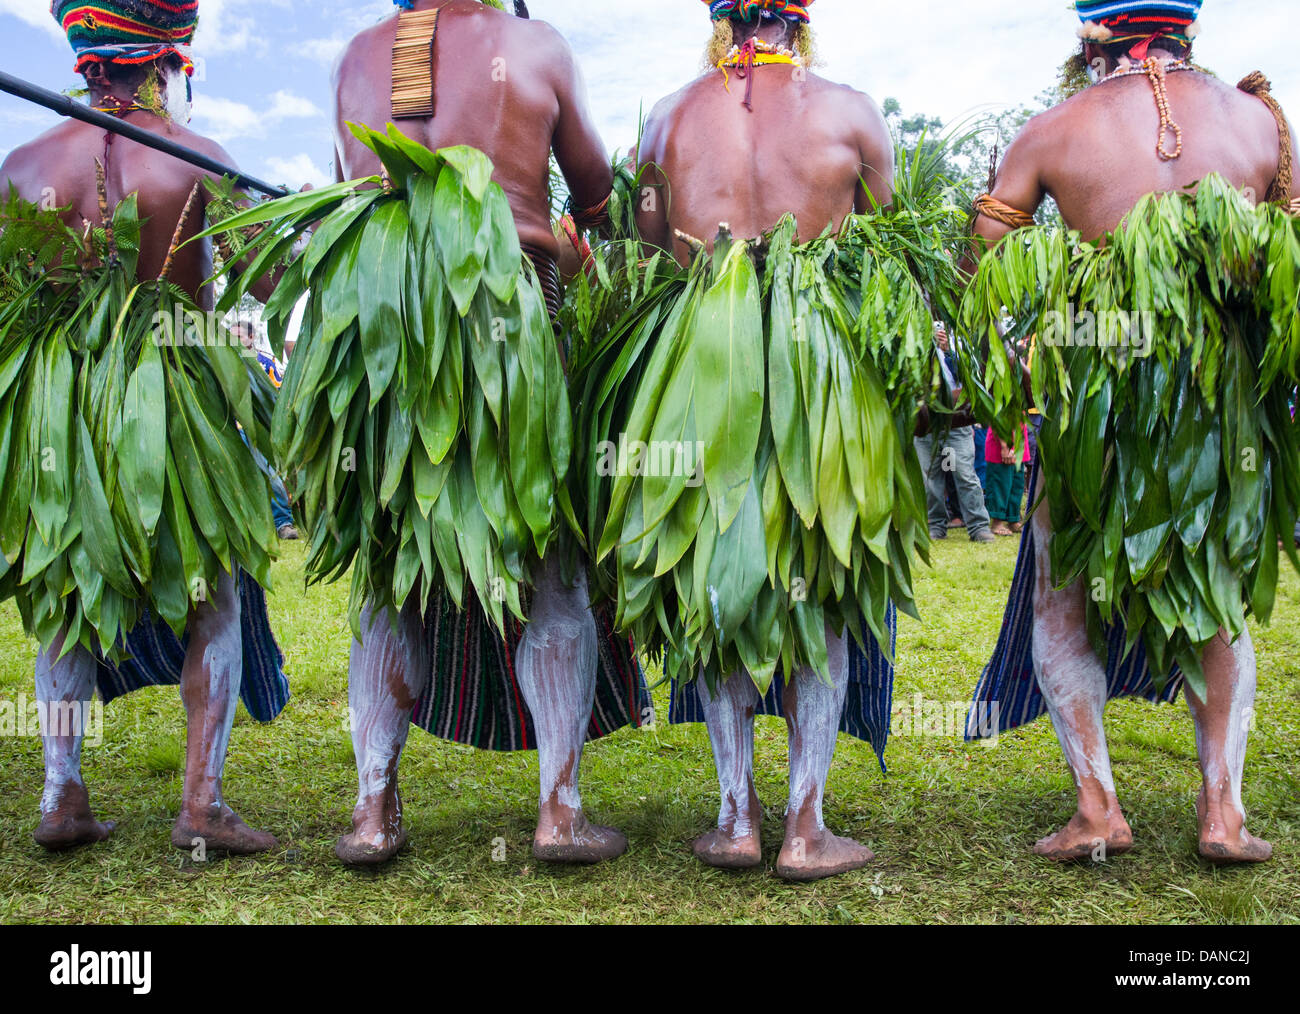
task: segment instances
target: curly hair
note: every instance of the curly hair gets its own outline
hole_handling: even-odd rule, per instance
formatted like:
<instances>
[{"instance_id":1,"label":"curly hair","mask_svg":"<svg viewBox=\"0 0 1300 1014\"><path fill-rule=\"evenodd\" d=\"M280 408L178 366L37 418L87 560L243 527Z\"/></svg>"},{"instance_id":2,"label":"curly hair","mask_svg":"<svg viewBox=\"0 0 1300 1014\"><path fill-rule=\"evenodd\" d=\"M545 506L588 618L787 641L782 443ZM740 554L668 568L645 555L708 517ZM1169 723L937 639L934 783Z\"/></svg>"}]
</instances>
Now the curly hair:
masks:
<instances>
[{"instance_id":1,"label":"curly hair","mask_svg":"<svg viewBox=\"0 0 1300 1014\"><path fill-rule=\"evenodd\" d=\"M733 21L724 18L713 22L713 32L705 51L702 61L702 69L711 70L726 57L736 43ZM791 47L802 59L804 68L818 65L814 34L809 23L800 23L795 27L791 37Z\"/></svg>"}]
</instances>

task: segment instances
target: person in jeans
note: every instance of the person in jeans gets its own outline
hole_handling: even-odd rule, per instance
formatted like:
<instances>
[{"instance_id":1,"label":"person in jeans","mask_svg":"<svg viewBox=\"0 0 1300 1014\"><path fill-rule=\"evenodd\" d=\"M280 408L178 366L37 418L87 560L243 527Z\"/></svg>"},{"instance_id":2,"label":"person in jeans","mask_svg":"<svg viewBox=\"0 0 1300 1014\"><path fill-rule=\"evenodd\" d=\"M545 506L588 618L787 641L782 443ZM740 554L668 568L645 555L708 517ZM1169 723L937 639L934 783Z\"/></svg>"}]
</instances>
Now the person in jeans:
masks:
<instances>
[{"instance_id":1,"label":"person in jeans","mask_svg":"<svg viewBox=\"0 0 1300 1014\"><path fill-rule=\"evenodd\" d=\"M997 541L992 533L983 490L976 469L976 451L973 425L963 425L944 430L934 428L927 435L915 437L914 444L926 485L928 528L932 539L947 538L949 518L946 495L946 478L949 473L953 479L962 522L972 542L987 543ZM950 344L944 323L935 321L935 342L944 356L945 373L951 387L955 387L947 360L951 355Z\"/></svg>"}]
</instances>

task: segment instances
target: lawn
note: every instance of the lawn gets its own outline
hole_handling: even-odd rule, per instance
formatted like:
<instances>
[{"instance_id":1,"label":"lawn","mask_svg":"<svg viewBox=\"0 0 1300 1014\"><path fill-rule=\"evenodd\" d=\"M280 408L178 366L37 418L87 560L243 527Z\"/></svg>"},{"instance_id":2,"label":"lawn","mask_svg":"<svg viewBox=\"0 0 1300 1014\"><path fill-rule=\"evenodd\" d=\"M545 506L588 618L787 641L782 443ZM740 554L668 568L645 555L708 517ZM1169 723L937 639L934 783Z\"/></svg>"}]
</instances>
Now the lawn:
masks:
<instances>
[{"instance_id":1,"label":"lawn","mask_svg":"<svg viewBox=\"0 0 1300 1014\"><path fill-rule=\"evenodd\" d=\"M290 923L311 922L1190 922L1300 922L1300 775L1300 580L1286 567L1273 625L1255 633L1260 662L1257 728L1250 741L1244 797L1254 832L1273 841L1277 858L1263 867L1217 870L1196 859L1194 801L1199 781L1187 708L1116 702L1106 713L1117 784L1137 841L1133 852L1100 866L1054 867L1030 854L1029 845L1067 820L1074 808L1070 778L1046 718L988 745L966 745L955 735L900 735L891 739L885 776L867 745L841 736L825 811L830 827L869 843L879 858L868 870L811 885L787 886L765 869L738 874L704 868L689 854L691 837L710 827L718 806L711 757L703 727L658 727L619 733L588 747L583 772L586 805L592 817L624 828L632 842L628 855L604 867L573 869L540 866L530 856L537 774L535 754L488 754L442 742L413 729L401 771L411 848L379 872L352 872L335 861L332 842L346 828L357 787L346 723L346 584L303 589L301 543L287 545L276 573L271 615L287 656L294 697L278 721L263 727L241 712L233 733L225 795L247 821L278 834L283 848L269 855L196 864L167 843L181 791L183 713L174 687L138 692L107 707L103 743L86 749L84 771L98 815L119 822L109 842L52 857L32 843L42 783L40 740L11 737L0 744L0 920L56 922ZM926 623L901 620L896 700L965 701L994 644L1016 551L1010 539L985 548L962 538L936 545L933 570L919 575L918 596ZM763 837L770 864L780 842L786 751L783 722L759 719L756 765L759 794L768 808ZM9 605L0 607L0 701L31 693L34 649Z\"/></svg>"}]
</instances>

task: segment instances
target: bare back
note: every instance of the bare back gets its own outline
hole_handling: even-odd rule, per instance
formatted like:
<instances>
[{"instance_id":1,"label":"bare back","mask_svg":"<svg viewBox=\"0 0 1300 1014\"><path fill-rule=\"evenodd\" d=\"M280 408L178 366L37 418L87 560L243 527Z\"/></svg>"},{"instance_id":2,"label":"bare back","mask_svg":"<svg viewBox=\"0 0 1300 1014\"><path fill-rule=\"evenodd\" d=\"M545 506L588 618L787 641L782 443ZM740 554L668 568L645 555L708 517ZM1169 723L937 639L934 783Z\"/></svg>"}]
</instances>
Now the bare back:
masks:
<instances>
[{"instance_id":1,"label":"bare back","mask_svg":"<svg viewBox=\"0 0 1300 1014\"><path fill-rule=\"evenodd\" d=\"M1149 193L1176 192L1192 186L1211 173L1218 173L1262 201L1279 170L1279 128L1269 108L1261 100L1210 76L1194 71L1167 74L1166 83L1172 120L1183 128L1182 156L1165 162L1156 153L1159 116L1149 80L1144 75L1126 76L1096 85L1032 120L1008 150L992 196L1018 209L1032 213L1047 194L1054 198L1067 225L1091 239L1116 228L1138 200ZM1172 133L1165 142L1168 150L1175 144Z\"/></svg>"},{"instance_id":2,"label":"bare back","mask_svg":"<svg viewBox=\"0 0 1300 1014\"><path fill-rule=\"evenodd\" d=\"M435 44L434 116L394 121L403 132L431 149L466 144L485 152L496 166L493 176L508 196L522 242L555 254L558 249L552 230L548 200L549 159L552 147L577 207L591 207L609 195L613 175L586 106L585 90L567 44L548 24L520 19L471 0L450 0L442 4L420 2L416 10L440 8ZM346 123L359 122L379 130L394 119L391 98L392 51L398 20L396 14L353 38L335 71L335 133L339 179L375 174L380 169L377 157L353 136Z\"/></svg>"},{"instance_id":3,"label":"bare back","mask_svg":"<svg viewBox=\"0 0 1300 1014\"><path fill-rule=\"evenodd\" d=\"M0 187L6 197L11 185L23 199L48 207L68 208L63 218L78 229L85 221L100 224L95 162L97 158L106 164L106 187L110 211L128 194L136 193L139 214L143 220L138 275L141 280L156 278L162 269L176 227L193 187L203 178L217 178L175 158L116 135L108 145L105 130L76 121L66 121L13 151L0 168ZM207 308L211 305L211 293L202 285L212 272L212 251L209 241L189 245L177 253L169 278ZM142 110L129 113L128 121L230 165L231 159L218 144L170 121ZM187 239L204 229L207 189L201 186L181 238Z\"/></svg>"},{"instance_id":4,"label":"bare back","mask_svg":"<svg viewBox=\"0 0 1300 1014\"><path fill-rule=\"evenodd\" d=\"M648 183L660 185L664 200L642 203L639 221L643 240L674 251L683 262L690 253L682 243L673 241L674 229L710 242L724 221L736 236L754 237L773 227L787 212L796 216L801 240L816 238L828 225L837 227L850 212L869 208L867 189L880 204L888 204L892 196L893 150L888 128L873 101L861 93L809 73L795 74L789 65L775 64L753 68L752 113L743 104L746 82L731 71L729 92L721 71L711 71L657 104L647 123L638 158L642 166L650 166Z\"/></svg>"}]
</instances>

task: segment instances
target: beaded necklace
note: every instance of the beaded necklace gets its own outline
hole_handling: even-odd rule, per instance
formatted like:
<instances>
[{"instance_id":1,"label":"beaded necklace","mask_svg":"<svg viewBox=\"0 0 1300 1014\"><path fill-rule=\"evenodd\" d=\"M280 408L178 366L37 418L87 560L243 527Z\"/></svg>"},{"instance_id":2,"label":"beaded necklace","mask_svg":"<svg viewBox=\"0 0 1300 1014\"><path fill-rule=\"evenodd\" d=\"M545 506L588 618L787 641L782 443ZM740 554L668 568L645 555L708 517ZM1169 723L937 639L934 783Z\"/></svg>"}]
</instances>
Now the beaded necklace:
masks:
<instances>
[{"instance_id":1,"label":"beaded necklace","mask_svg":"<svg viewBox=\"0 0 1300 1014\"><path fill-rule=\"evenodd\" d=\"M1151 84L1160 120L1156 149L1157 156L1163 161L1174 161L1181 156L1183 149L1183 130L1172 118L1165 82L1166 74L1199 69L1186 60L1161 61L1154 57L1148 57L1139 64L1124 70L1119 70L1101 79L1099 85L1121 78L1141 75L1147 77ZM1174 150L1170 152L1166 145L1171 133L1176 143Z\"/></svg>"}]
</instances>

